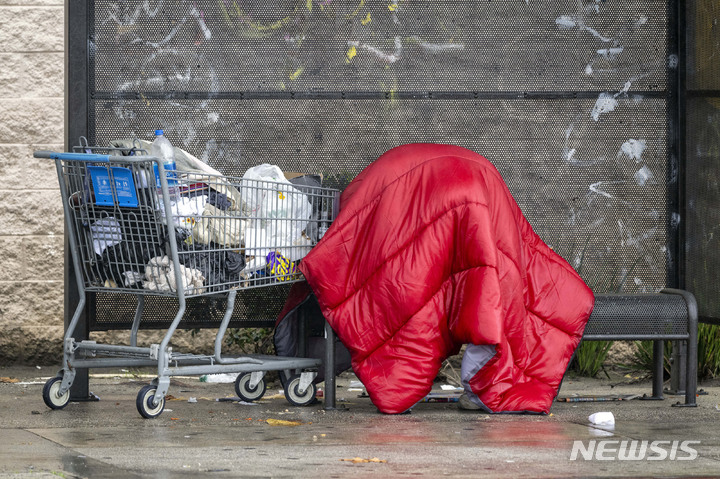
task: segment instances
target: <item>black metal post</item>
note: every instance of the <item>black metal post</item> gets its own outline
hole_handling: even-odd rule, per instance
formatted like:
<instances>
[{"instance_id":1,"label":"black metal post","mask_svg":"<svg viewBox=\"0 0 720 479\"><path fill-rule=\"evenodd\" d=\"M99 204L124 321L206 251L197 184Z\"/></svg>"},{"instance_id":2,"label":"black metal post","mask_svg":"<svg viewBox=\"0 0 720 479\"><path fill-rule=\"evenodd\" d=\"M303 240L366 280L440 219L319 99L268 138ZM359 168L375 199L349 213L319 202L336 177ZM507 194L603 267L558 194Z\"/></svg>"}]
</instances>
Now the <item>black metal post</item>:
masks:
<instances>
[{"instance_id":1,"label":"black metal post","mask_svg":"<svg viewBox=\"0 0 720 479\"><path fill-rule=\"evenodd\" d=\"M66 0L65 5L65 113L64 118L65 134L64 145L65 151L69 151L77 142L80 136L88 137L88 43L89 35L88 20L90 7L85 0ZM78 290L67 235L65 241L64 270L64 324L66 330L79 301ZM70 392L72 401L95 399L89 392L88 369L78 370ZM78 324L76 340L88 339L89 331L86 311ZM88 303L92 302L93 298L88 298Z\"/></svg>"},{"instance_id":2,"label":"black metal post","mask_svg":"<svg viewBox=\"0 0 720 479\"><path fill-rule=\"evenodd\" d=\"M325 362L324 360L325 378L324 406L325 410L336 409L336 389L335 366L335 333L331 326L326 321L325 326Z\"/></svg>"},{"instance_id":3,"label":"black metal post","mask_svg":"<svg viewBox=\"0 0 720 479\"><path fill-rule=\"evenodd\" d=\"M684 213L684 190L685 168L684 135L685 119L683 113L685 103L684 92L684 71L686 63L684 44L684 32L679 29L684 27L684 2L677 0L669 0L667 6L667 16L668 20L667 31L668 38L667 43L668 49L666 102L667 100L667 155L668 161L666 178L668 187L667 198L667 240L668 244L667 271L667 288L684 288L684 283L684 228L686 220Z\"/></svg>"},{"instance_id":4,"label":"black metal post","mask_svg":"<svg viewBox=\"0 0 720 479\"><path fill-rule=\"evenodd\" d=\"M653 340L653 368L652 399L664 399L663 394L664 357L664 340Z\"/></svg>"}]
</instances>

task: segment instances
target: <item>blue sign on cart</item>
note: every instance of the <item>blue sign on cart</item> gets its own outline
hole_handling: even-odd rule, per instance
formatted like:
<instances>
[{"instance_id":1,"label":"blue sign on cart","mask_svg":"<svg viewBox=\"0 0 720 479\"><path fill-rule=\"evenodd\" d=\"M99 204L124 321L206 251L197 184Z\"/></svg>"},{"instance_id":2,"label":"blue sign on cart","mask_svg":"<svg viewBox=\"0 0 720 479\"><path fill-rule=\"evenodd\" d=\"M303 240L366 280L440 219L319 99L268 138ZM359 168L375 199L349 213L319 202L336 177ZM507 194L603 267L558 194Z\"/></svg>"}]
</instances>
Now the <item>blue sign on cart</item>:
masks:
<instances>
[{"instance_id":1,"label":"blue sign on cart","mask_svg":"<svg viewBox=\"0 0 720 479\"><path fill-rule=\"evenodd\" d=\"M98 166L88 166L93 185L93 189L95 194L95 204L102 206L111 206L138 207L138 202L133 175L130 169L122 167L112 167L110 168ZM113 187L112 180L114 180L114 192Z\"/></svg>"}]
</instances>

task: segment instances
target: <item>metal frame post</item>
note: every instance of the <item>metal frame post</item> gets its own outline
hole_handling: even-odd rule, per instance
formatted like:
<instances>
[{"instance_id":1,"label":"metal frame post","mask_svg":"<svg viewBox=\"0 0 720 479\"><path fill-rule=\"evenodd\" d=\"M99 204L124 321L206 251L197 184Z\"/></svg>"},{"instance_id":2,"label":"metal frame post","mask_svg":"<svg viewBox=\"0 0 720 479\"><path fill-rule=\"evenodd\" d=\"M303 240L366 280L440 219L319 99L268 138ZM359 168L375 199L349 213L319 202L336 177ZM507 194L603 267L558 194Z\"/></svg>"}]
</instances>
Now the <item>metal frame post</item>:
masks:
<instances>
[{"instance_id":1,"label":"metal frame post","mask_svg":"<svg viewBox=\"0 0 720 479\"><path fill-rule=\"evenodd\" d=\"M65 59L64 63L65 77L64 145L65 151L70 151L80 136L88 136L88 98L89 94L88 83L88 46L89 42L88 19L90 7L85 0L66 0L64 32L65 36ZM64 271L64 325L66 331L79 301L78 286L66 233L65 238ZM88 369L78 370L70 392L72 401L94 400L97 398L89 392ZM80 318L75 339L79 341L87 339L89 335L88 312L87 304L93 303L92 293L86 306L85 311Z\"/></svg>"}]
</instances>

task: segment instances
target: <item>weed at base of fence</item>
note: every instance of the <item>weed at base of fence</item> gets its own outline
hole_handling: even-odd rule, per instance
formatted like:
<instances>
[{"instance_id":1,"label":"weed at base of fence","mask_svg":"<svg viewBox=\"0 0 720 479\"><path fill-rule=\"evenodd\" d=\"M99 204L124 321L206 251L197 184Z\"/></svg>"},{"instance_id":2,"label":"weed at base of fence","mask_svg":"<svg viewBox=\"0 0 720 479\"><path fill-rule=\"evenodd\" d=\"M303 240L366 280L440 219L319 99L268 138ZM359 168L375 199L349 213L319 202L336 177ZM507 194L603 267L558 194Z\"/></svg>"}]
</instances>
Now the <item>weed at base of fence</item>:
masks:
<instances>
[{"instance_id":1,"label":"weed at base of fence","mask_svg":"<svg viewBox=\"0 0 720 479\"><path fill-rule=\"evenodd\" d=\"M652 372L654 368L653 353L653 341L633 341L634 348L632 362L628 365L622 365L630 369ZM671 373L672 341L664 341L664 356L663 360L664 376L669 377Z\"/></svg>"},{"instance_id":2,"label":"weed at base of fence","mask_svg":"<svg viewBox=\"0 0 720 479\"><path fill-rule=\"evenodd\" d=\"M606 359L608 353L613 343L612 341L583 341L579 346L573 360L573 369L583 376L594 377L600 372Z\"/></svg>"},{"instance_id":3,"label":"weed at base of fence","mask_svg":"<svg viewBox=\"0 0 720 479\"><path fill-rule=\"evenodd\" d=\"M698 325L698 375L699 379L707 379L717 377L720 373L720 327L712 324L702 323Z\"/></svg>"},{"instance_id":4,"label":"weed at base of fence","mask_svg":"<svg viewBox=\"0 0 720 479\"><path fill-rule=\"evenodd\" d=\"M227 345L237 347L242 354L250 354L275 355L273 340L273 328L231 328L227 330L225 340Z\"/></svg>"}]
</instances>

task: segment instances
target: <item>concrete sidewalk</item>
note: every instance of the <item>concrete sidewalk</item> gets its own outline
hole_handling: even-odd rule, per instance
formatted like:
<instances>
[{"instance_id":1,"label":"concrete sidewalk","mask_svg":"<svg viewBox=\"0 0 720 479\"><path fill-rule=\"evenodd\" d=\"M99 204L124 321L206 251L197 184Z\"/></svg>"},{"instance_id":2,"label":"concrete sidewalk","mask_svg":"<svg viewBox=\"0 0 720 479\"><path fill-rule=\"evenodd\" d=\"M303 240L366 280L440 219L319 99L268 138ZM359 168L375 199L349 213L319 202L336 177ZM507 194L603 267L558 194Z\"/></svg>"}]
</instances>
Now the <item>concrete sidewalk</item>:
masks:
<instances>
[{"instance_id":1,"label":"concrete sidewalk","mask_svg":"<svg viewBox=\"0 0 720 479\"><path fill-rule=\"evenodd\" d=\"M698 408L675 408L670 405L683 397L668 396L664 401L556 402L550 416L516 415L491 415L458 409L456 403L419 403L408 415L390 416L379 414L369 399L347 389L353 375L339 377L337 395L346 410L325 411L321 404L303 408L292 407L274 388L269 388L265 398L253 406L216 399L236 396L232 384L202 383L196 378L180 378L172 381L164 413L154 420L142 419L134 403L138 392L151 378L118 370L91 371L90 389L101 399L97 402L71 402L63 410L52 411L44 405L41 392L45 380L56 373L56 368L0 367L0 377L18 379L15 383L0 382L0 477L258 477L549 477L658 477L720 476L720 382L699 385L709 394L698 397ZM611 379L566 378L559 396L650 393L650 381L634 382L621 376ZM615 428L590 426L587 417L597 411L612 411L616 420ZM633 460L618 460L631 454Z\"/></svg>"}]
</instances>

